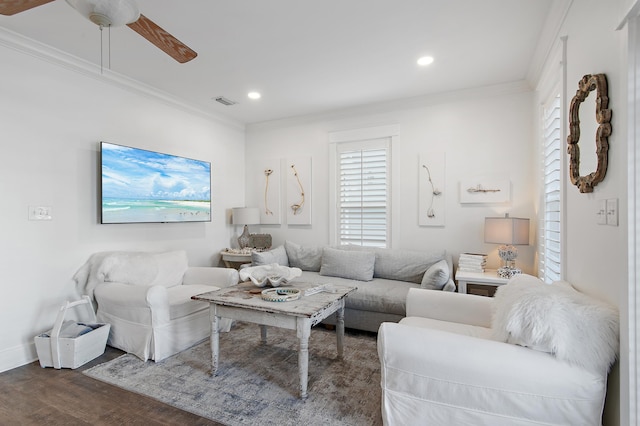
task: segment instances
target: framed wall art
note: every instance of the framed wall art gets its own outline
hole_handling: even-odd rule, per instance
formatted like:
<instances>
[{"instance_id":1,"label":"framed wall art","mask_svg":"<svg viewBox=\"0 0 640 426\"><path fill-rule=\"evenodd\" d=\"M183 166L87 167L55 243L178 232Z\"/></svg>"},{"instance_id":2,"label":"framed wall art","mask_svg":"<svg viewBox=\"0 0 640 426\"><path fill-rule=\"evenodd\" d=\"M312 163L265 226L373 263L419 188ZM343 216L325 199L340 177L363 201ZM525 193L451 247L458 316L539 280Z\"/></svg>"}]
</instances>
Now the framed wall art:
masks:
<instances>
[{"instance_id":1,"label":"framed wall art","mask_svg":"<svg viewBox=\"0 0 640 426\"><path fill-rule=\"evenodd\" d=\"M311 157L304 157L300 158L290 158L286 160L283 173L286 173L286 212L287 224L292 225L311 225L311 180L312 162Z\"/></svg>"},{"instance_id":2,"label":"framed wall art","mask_svg":"<svg viewBox=\"0 0 640 426\"><path fill-rule=\"evenodd\" d=\"M419 195L418 210L419 226L445 226L445 206L446 206L444 189L445 187L445 161L446 157L444 152L433 152L429 153L424 153L419 156Z\"/></svg>"}]
</instances>

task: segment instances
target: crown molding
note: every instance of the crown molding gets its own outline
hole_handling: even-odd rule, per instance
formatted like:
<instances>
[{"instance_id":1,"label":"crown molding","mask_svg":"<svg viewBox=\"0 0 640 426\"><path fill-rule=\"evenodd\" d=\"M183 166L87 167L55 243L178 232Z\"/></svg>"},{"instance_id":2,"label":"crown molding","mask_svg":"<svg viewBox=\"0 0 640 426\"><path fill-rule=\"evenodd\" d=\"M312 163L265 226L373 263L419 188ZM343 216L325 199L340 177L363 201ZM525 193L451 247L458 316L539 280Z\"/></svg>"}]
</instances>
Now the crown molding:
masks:
<instances>
[{"instance_id":1,"label":"crown molding","mask_svg":"<svg viewBox=\"0 0 640 426\"><path fill-rule=\"evenodd\" d=\"M208 112L178 97L146 84L113 71L109 70L53 47L23 36L5 28L0 27L0 45L13 50L36 58L96 80L154 100L183 111L235 129L244 130L246 125L241 122L219 115Z\"/></svg>"}]
</instances>

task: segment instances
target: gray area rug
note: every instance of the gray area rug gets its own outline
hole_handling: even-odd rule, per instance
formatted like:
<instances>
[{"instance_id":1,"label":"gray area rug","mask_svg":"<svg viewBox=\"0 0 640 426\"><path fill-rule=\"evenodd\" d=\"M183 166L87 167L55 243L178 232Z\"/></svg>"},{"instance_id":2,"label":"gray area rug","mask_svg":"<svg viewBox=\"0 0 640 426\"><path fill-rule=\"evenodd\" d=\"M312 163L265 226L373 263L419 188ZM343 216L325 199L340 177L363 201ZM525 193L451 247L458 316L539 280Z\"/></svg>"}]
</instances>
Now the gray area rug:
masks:
<instances>
[{"instance_id":1,"label":"gray area rug","mask_svg":"<svg viewBox=\"0 0 640 426\"><path fill-rule=\"evenodd\" d=\"M295 331L269 327L267 345L260 344L260 328L253 324L237 322L229 333L220 333L220 362L217 376L210 377L211 353L208 340L161 362L143 362L135 356L127 354L83 372L88 376L155 399L212 420L229 425L381 425L380 400L380 365L377 354L375 335L345 333L344 360L337 360L335 331L313 328L309 343L309 369L308 398L303 401L298 398L297 340Z\"/></svg>"}]
</instances>

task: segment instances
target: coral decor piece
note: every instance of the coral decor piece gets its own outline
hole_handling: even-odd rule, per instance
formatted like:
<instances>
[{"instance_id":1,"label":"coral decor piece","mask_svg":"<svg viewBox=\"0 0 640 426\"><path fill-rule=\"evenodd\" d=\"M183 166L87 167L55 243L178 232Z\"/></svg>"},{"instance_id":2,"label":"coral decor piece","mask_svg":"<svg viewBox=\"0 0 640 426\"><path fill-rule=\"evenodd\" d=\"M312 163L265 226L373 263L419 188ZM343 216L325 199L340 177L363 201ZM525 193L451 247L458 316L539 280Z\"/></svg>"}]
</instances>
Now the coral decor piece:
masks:
<instances>
[{"instance_id":1,"label":"coral decor piece","mask_svg":"<svg viewBox=\"0 0 640 426\"><path fill-rule=\"evenodd\" d=\"M266 169L264 170L265 178L265 190L264 194L265 210L265 214L268 215L273 215L273 212L269 209L268 204L268 196L269 180L269 176L273 173L273 169Z\"/></svg>"},{"instance_id":2,"label":"coral decor piece","mask_svg":"<svg viewBox=\"0 0 640 426\"><path fill-rule=\"evenodd\" d=\"M431 175L429 168L425 165L423 163L422 167L427 171L428 180L430 184L432 189L431 194L431 199L429 207L427 210L427 215L430 219L431 218L435 217L435 212L433 208L434 198L437 196L441 195L441 191L436 188L432 180Z\"/></svg>"},{"instance_id":3,"label":"coral decor piece","mask_svg":"<svg viewBox=\"0 0 640 426\"><path fill-rule=\"evenodd\" d=\"M292 164L291 167L292 170L299 186L300 190L301 201L299 203L295 203L291 205L291 209L293 210L293 214L296 215L300 213L301 213L305 200L305 195L304 188L300 179L297 171L295 167L295 164Z\"/></svg>"}]
</instances>

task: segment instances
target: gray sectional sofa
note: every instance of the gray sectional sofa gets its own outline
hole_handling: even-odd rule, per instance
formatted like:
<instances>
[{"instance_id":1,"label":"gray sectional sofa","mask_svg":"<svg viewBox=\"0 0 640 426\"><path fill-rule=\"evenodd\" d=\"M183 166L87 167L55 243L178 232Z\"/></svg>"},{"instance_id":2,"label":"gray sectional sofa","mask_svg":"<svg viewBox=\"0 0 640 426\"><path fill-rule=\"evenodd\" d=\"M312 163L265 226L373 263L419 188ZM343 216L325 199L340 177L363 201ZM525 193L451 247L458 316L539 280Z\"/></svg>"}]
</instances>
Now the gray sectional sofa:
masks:
<instances>
[{"instance_id":1,"label":"gray sectional sofa","mask_svg":"<svg viewBox=\"0 0 640 426\"><path fill-rule=\"evenodd\" d=\"M284 245L266 252L252 253L252 265L276 264L299 268L303 271L299 281L321 284L327 283L357 287L357 291L353 292L346 300L345 317L345 327L376 332L382 322L397 322L406 316L406 298L410 288L423 288L438 291L455 291L455 284L452 279L453 275L453 264L451 256L445 250L433 251L417 251L371 248L356 246L303 246L286 240ZM331 316L324 323L335 324L335 316ZM291 285L295 287L295 280Z\"/></svg>"}]
</instances>

